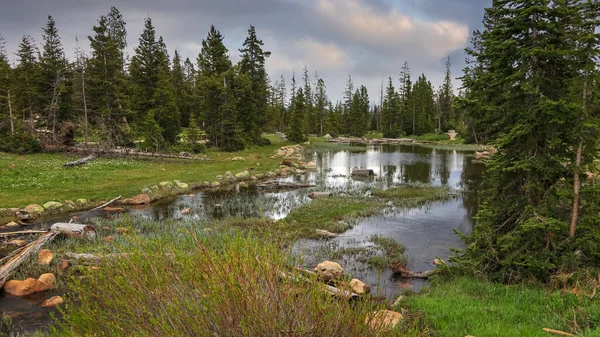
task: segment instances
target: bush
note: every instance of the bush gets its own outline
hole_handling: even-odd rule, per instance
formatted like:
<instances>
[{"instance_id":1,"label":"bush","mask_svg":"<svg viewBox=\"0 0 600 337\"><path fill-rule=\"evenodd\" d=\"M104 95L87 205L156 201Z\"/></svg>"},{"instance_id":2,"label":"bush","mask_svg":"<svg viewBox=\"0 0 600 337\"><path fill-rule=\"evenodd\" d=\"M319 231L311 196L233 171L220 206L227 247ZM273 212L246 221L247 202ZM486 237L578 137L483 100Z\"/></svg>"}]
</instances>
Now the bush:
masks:
<instances>
[{"instance_id":1,"label":"bush","mask_svg":"<svg viewBox=\"0 0 600 337\"><path fill-rule=\"evenodd\" d=\"M37 153L42 151L42 147L40 143L37 138L33 135L29 133L25 132L18 132L13 135L4 134L0 134L0 152L7 152L20 154L24 154Z\"/></svg>"},{"instance_id":2,"label":"bush","mask_svg":"<svg viewBox=\"0 0 600 337\"><path fill-rule=\"evenodd\" d=\"M445 134L429 133L430 134L426 134L416 137L417 140L428 141L441 141L450 140L450 139L449 135Z\"/></svg>"},{"instance_id":3,"label":"bush","mask_svg":"<svg viewBox=\"0 0 600 337\"><path fill-rule=\"evenodd\" d=\"M281 271L289 271L289 258L275 243L262 241L239 233L233 235L229 232L223 234L213 233L210 237L203 233L181 236L171 244L163 240L159 242L142 242L129 256L104 262L100 270L88 272L90 277L76 279L69 283L74 297L67 300L63 318L58 324L59 335L136 336L356 336L400 336L398 331L374 331L365 322L365 316L383 306L366 299L360 302L337 301L313 283L297 277L282 277Z\"/></svg>"}]
</instances>

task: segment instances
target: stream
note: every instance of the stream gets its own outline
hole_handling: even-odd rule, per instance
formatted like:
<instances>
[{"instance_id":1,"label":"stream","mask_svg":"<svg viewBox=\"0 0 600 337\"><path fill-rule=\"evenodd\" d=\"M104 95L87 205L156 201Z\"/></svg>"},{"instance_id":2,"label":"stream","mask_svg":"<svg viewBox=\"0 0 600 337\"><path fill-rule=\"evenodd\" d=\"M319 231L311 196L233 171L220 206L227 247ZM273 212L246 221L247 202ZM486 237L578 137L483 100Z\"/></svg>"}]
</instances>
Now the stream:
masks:
<instances>
[{"instance_id":1,"label":"stream","mask_svg":"<svg viewBox=\"0 0 600 337\"><path fill-rule=\"evenodd\" d=\"M392 238L405 246L409 270L423 271L435 268L432 261L437 257L446 260L452 255L449 247L460 248L464 246L453 230L470 233L479 203L478 190L485 165L473 162L473 151L462 151L412 145L386 145L358 146L354 149L337 150L333 148L316 150L306 155L305 160L316 162L317 170L302 176L292 176L280 179L284 181L314 184L316 188L287 191L262 191L252 186L245 187L233 186L230 190L208 191L199 191L194 195L184 195L158 201L147 206L130 208L126 211L134 216L157 220L209 220L224 217L265 217L282 220L294 208L311 201L307 194L313 191L325 191L354 196L368 196L372 188L387 188L406 183L418 183L449 187L457 192L455 197L448 200L430 203L422 207L410 209L396 209L390 206L382 214L358 220L353 228L333 240L300 240L292 248L293 255L302 256L302 265L310 269L320 262L329 258L336 249L372 247L373 243L368 239L373 235ZM337 259L350 275L370 285L374 293L391 299L406 290L420 291L427 281L404 279L393 274L389 268L375 269L351 254ZM40 303L55 294L46 293L24 298L20 298L0 293L0 313L7 312L19 326L19 330L31 331L50 324L49 312L57 309L40 309ZM93 218L106 217L104 210L71 213L37 220L36 227L46 227L58 221L67 221L76 215L79 223L93 223ZM351 178L351 173L354 168L372 169L375 173L375 179L367 181L358 181ZM190 214L182 215L180 211L186 208L191 208ZM215 211L216 203L222 205L220 212Z\"/></svg>"}]
</instances>

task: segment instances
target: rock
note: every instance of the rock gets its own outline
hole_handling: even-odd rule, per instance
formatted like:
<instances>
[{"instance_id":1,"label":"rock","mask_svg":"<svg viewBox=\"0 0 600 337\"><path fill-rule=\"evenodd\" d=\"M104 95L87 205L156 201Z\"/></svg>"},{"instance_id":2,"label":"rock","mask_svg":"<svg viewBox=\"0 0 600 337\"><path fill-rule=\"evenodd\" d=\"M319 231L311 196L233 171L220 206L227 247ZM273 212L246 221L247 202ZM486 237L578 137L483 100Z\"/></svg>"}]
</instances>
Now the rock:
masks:
<instances>
[{"instance_id":1,"label":"rock","mask_svg":"<svg viewBox=\"0 0 600 337\"><path fill-rule=\"evenodd\" d=\"M235 176L236 180L248 180L252 177L251 176L250 172L246 170L236 174Z\"/></svg>"},{"instance_id":2,"label":"rock","mask_svg":"<svg viewBox=\"0 0 600 337\"><path fill-rule=\"evenodd\" d=\"M307 141L302 144L306 145L311 145L311 142L309 141Z\"/></svg>"},{"instance_id":3,"label":"rock","mask_svg":"<svg viewBox=\"0 0 600 337\"><path fill-rule=\"evenodd\" d=\"M333 137L331 135L327 134L326 135L322 137L327 140L333 139Z\"/></svg>"},{"instance_id":4,"label":"rock","mask_svg":"<svg viewBox=\"0 0 600 337\"><path fill-rule=\"evenodd\" d=\"M120 227L116 229L116 231L118 234L122 234L122 235L127 233L128 231L128 229L126 228Z\"/></svg>"},{"instance_id":5,"label":"rock","mask_svg":"<svg viewBox=\"0 0 600 337\"><path fill-rule=\"evenodd\" d=\"M187 157L188 158L193 156L190 153L186 152L181 152L180 151L179 156L183 157Z\"/></svg>"},{"instance_id":6,"label":"rock","mask_svg":"<svg viewBox=\"0 0 600 337\"><path fill-rule=\"evenodd\" d=\"M437 266L438 265L444 264L443 263L443 261L437 258L435 258L433 262L433 264Z\"/></svg>"},{"instance_id":7,"label":"rock","mask_svg":"<svg viewBox=\"0 0 600 337\"><path fill-rule=\"evenodd\" d=\"M234 161L246 161L244 158L240 157L235 157L230 160Z\"/></svg>"},{"instance_id":8,"label":"rock","mask_svg":"<svg viewBox=\"0 0 600 337\"><path fill-rule=\"evenodd\" d=\"M342 278L344 276L345 272L341 265L335 262L325 261L317 265L318 266L314 270L321 279L327 282L338 279Z\"/></svg>"},{"instance_id":9,"label":"rock","mask_svg":"<svg viewBox=\"0 0 600 337\"><path fill-rule=\"evenodd\" d=\"M63 273L68 271L69 270L71 266L70 262L66 259L61 259L61 260L57 265L57 270L59 273Z\"/></svg>"},{"instance_id":10,"label":"rock","mask_svg":"<svg viewBox=\"0 0 600 337\"><path fill-rule=\"evenodd\" d=\"M8 228L19 227L20 225L20 224L14 221L12 221L2 226L1 228Z\"/></svg>"},{"instance_id":11,"label":"rock","mask_svg":"<svg viewBox=\"0 0 600 337\"><path fill-rule=\"evenodd\" d=\"M338 237L338 235L334 233L324 230L317 229L316 232L319 236L327 238L334 238Z\"/></svg>"},{"instance_id":12,"label":"rock","mask_svg":"<svg viewBox=\"0 0 600 337\"><path fill-rule=\"evenodd\" d=\"M380 310L374 312L366 318L365 323L369 325L374 329L379 329L386 330L393 329L396 325L400 323L403 317L400 313L394 311L386 310Z\"/></svg>"},{"instance_id":13,"label":"rock","mask_svg":"<svg viewBox=\"0 0 600 337\"><path fill-rule=\"evenodd\" d=\"M53 255L52 251L51 251L47 249L43 249L39 251L38 256L38 262L41 264L45 265L49 265L53 259L54 255Z\"/></svg>"},{"instance_id":14,"label":"rock","mask_svg":"<svg viewBox=\"0 0 600 337\"><path fill-rule=\"evenodd\" d=\"M152 201L149 195L144 193L139 195L126 199L122 201L123 206L124 205L141 205L148 204Z\"/></svg>"},{"instance_id":15,"label":"rock","mask_svg":"<svg viewBox=\"0 0 600 337\"><path fill-rule=\"evenodd\" d=\"M357 279L352 279L349 284L352 291L353 292L359 295L362 295L370 293L371 289L372 288L368 285Z\"/></svg>"},{"instance_id":16,"label":"rock","mask_svg":"<svg viewBox=\"0 0 600 337\"><path fill-rule=\"evenodd\" d=\"M223 180L227 182L235 182L236 178L230 171L227 171L223 177Z\"/></svg>"},{"instance_id":17,"label":"rock","mask_svg":"<svg viewBox=\"0 0 600 337\"><path fill-rule=\"evenodd\" d=\"M217 181L212 181L214 182L210 183L210 186L213 187L220 187L221 183Z\"/></svg>"},{"instance_id":18,"label":"rock","mask_svg":"<svg viewBox=\"0 0 600 337\"><path fill-rule=\"evenodd\" d=\"M179 213L184 214L189 214L191 212L191 208L186 208L180 211L182 212Z\"/></svg>"},{"instance_id":19,"label":"rock","mask_svg":"<svg viewBox=\"0 0 600 337\"><path fill-rule=\"evenodd\" d=\"M104 211L110 213L124 212L125 210L125 208L119 207L106 207L105 206Z\"/></svg>"},{"instance_id":20,"label":"rock","mask_svg":"<svg viewBox=\"0 0 600 337\"><path fill-rule=\"evenodd\" d=\"M45 212L45 208L38 204L31 204L27 206L23 209L34 216L37 216Z\"/></svg>"},{"instance_id":21,"label":"rock","mask_svg":"<svg viewBox=\"0 0 600 337\"><path fill-rule=\"evenodd\" d=\"M142 189L141 193L144 194L151 195L153 194L153 190L149 188L146 188Z\"/></svg>"},{"instance_id":22,"label":"rock","mask_svg":"<svg viewBox=\"0 0 600 337\"><path fill-rule=\"evenodd\" d=\"M259 178L255 176L251 176L250 180L251 178L251 181L257 181L258 179Z\"/></svg>"},{"instance_id":23,"label":"rock","mask_svg":"<svg viewBox=\"0 0 600 337\"><path fill-rule=\"evenodd\" d=\"M75 209L76 207L76 205L74 201L70 200L65 200L64 203L67 207L71 209Z\"/></svg>"},{"instance_id":24,"label":"rock","mask_svg":"<svg viewBox=\"0 0 600 337\"><path fill-rule=\"evenodd\" d=\"M56 279L53 273L51 273L40 275L39 279L28 278L28 279L22 281L18 280L11 280L6 283L4 287L5 292L15 296L26 296L34 293L46 291L50 289L54 283Z\"/></svg>"},{"instance_id":25,"label":"rock","mask_svg":"<svg viewBox=\"0 0 600 337\"><path fill-rule=\"evenodd\" d=\"M63 205L63 204L59 202L50 201L50 202L45 203L43 206L44 209L49 210L56 210L64 206Z\"/></svg>"},{"instance_id":26,"label":"rock","mask_svg":"<svg viewBox=\"0 0 600 337\"><path fill-rule=\"evenodd\" d=\"M30 220L34 219L34 216L25 210L20 210L15 213L19 220L24 221Z\"/></svg>"},{"instance_id":27,"label":"rock","mask_svg":"<svg viewBox=\"0 0 600 337\"><path fill-rule=\"evenodd\" d=\"M50 307L54 307L63 304L64 302L63 298L60 296L54 296L42 302L41 306L45 308Z\"/></svg>"},{"instance_id":28,"label":"rock","mask_svg":"<svg viewBox=\"0 0 600 337\"><path fill-rule=\"evenodd\" d=\"M217 175L215 178L216 180L222 182L223 180L223 176L221 175Z\"/></svg>"},{"instance_id":29,"label":"rock","mask_svg":"<svg viewBox=\"0 0 600 337\"><path fill-rule=\"evenodd\" d=\"M88 203L88 200L87 199L79 198L81 199L77 199L75 202L79 205L84 205Z\"/></svg>"},{"instance_id":30,"label":"rock","mask_svg":"<svg viewBox=\"0 0 600 337\"><path fill-rule=\"evenodd\" d=\"M185 189L189 188L189 185L186 183L180 182L182 181L175 180L174 182L176 187L181 189Z\"/></svg>"},{"instance_id":31,"label":"rock","mask_svg":"<svg viewBox=\"0 0 600 337\"><path fill-rule=\"evenodd\" d=\"M158 186L162 189L171 189L173 187L173 183L170 181L162 181L164 182L160 182Z\"/></svg>"},{"instance_id":32,"label":"rock","mask_svg":"<svg viewBox=\"0 0 600 337\"><path fill-rule=\"evenodd\" d=\"M18 247L22 247L26 245L27 245L27 241L19 239L15 239L8 242L7 243L7 244L12 245L16 245Z\"/></svg>"},{"instance_id":33,"label":"rock","mask_svg":"<svg viewBox=\"0 0 600 337\"><path fill-rule=\"evenodd\" d=\"M221 209L222 207L222 205L220 204L215 204L214 208L215 206L215 209Z\"/></svg>"},{"instance_id":34,"label":"rock","mask_svg":"<svg viewBox=\"0 0 600 337\"><path fill-rule=\"evenodd\" d=\"M112 236L105 236L103 239L104 242L114 242L115 240L116 239Z\"/></svg>"}]
</instances>

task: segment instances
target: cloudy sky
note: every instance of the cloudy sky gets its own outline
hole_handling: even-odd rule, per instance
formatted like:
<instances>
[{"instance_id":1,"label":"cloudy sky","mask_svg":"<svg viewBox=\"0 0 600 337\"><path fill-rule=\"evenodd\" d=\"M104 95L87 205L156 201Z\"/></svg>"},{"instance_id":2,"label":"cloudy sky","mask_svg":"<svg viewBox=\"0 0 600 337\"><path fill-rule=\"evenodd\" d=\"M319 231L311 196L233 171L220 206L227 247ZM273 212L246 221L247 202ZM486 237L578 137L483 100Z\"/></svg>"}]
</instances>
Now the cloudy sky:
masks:
<instances>
[{"instance_id":1,"label":"cloudy sky","mask_svg":"<svg viewBox=\"0 0 600 337\"><path fill-rule=\"evenodd\" d=\"M194 62L211 23L225 35L225 42L234 61L239 60L239 49L250 25L256 26L258 37L264 40L266 49L273 53L267 64L270 77L273 81L283 75L288 85L294 72L298 81L305 64L312 75L316 71L325 80L330 98L336 100L341 99L347 78L351 75L356 86L363 84L367 86L373 102L378 103L381 79L392 76L397 87L400 70L405 60L410 64L413 79L423 72L436 87L441 84L446 56L451 55L453 76L458 78L464 65L464 48L468 45L471 32L481 27L484 8L490 5L492 0L173 0L166 1L124 0L105 1L88 0L0 0L0 32L6 40L9 53L14 53L23 34L30 34L41 45L41 28L50 14L55 18L67 55L72 55L76 36L86 49L87 37L100 16L108 11L110 6L116 6L122 13L127 23L128 37L128 53L132 55L143 27L144 17L151 17L159 35L163 36L171 54L176 49ZM455 87L459 86L459 81L455 81Z\"/></svg>"}]
</instances>

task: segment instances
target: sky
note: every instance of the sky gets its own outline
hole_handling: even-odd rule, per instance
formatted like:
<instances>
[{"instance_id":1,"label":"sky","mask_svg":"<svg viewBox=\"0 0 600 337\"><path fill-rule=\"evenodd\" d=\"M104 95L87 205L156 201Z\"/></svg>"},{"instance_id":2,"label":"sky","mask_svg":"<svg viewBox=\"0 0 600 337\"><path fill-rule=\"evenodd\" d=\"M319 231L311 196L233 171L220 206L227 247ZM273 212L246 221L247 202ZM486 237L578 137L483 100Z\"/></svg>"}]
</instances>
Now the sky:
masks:
<instances>
[{"instance_id":1,"label":"sky","mask_svg":"<svg viewBox=\"0 0 600 337\"><path fill-rule=\"evenodd\" d=\"M273 52L266 65L271 81L278 80L282 74L289 88L294 73L297 83L301 81L303 69L307 67L312 78L316 71L326 84L329 97L334 101L341 100L349 75L356 86L366 85L373 103L379 104L381 82L391 76L397 88L399 81L399 74L405 61L409 64L413 79L424 73L436 88L442 84L446 59L449 55L452 63L452 78L460 77L465 63L464 48L468 46L473 30L480 29L485 7L490 7L492 0L173 0L166 1L124 0L102 1L88 0L0 0L0 33L6 41L6 46L13 59L19 42L24 34L30 34L41 48L41 31L50 14L55 19L67 56L72 57L77 37L84 50L90 50L87 38L100 16L108 12L111 6L118 7L127 23L128 39L127 53L132 56L146 17L151 17L158 35L162 35L172 57L175 48L184 57L189 57L194 63L212 23L225 37L225 43L234 62L239 60L239 51L250 25L255 25L258 37L265 42L265 50ZM455 91L460 87L460 80L454 79Z\"/></svg>"}]
</instances>

